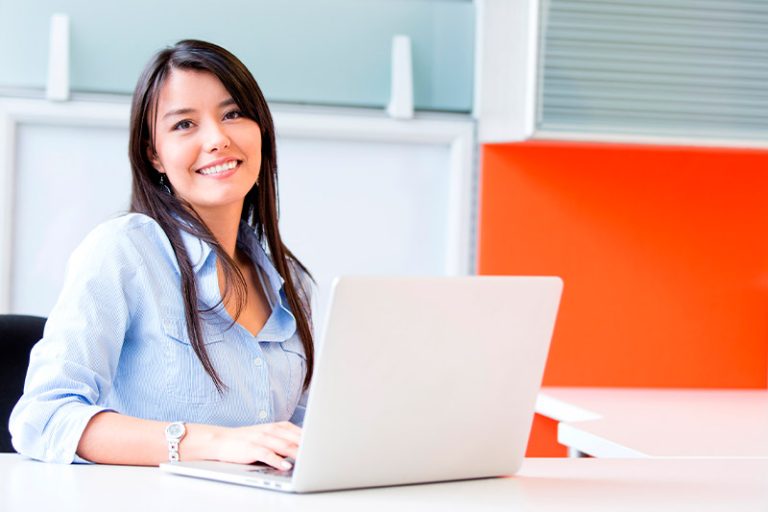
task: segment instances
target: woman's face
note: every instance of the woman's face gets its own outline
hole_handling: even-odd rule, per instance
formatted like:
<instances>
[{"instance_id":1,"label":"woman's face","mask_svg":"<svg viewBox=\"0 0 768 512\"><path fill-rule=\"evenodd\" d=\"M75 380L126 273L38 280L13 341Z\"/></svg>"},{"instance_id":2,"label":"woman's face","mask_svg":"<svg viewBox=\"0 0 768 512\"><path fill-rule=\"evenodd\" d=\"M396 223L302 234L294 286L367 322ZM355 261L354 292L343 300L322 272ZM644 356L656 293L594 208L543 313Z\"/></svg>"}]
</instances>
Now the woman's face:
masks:
<instances>
[{"instance_id":1,"label":"woman's face","mask_svg":"<svg viewBox=\"0 0 768 512\"><path fill-rule=\"evenodd\" d=\"M209 72L173 69L159 93L155 131L155 155L149 155L157 170L165 174L176 195L189 202L199 215L225 209L242 209L244 197L257 181L261 165L261 129L254 120L244 117L234 100L218 78Z\"/></svg>"}]
</instances>

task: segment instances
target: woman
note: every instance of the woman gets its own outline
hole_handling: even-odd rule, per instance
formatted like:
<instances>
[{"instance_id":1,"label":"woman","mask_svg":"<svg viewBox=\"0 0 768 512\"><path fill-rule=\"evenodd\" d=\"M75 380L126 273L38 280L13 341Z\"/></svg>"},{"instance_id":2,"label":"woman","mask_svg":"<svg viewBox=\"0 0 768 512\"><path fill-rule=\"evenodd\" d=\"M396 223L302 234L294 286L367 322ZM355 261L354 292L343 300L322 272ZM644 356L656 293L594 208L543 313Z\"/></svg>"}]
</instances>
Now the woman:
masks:
<instances>
[{"instance_id":1,"label":"woman","mask_svg":"<svg viewBox=\"0 0 768 512\"><path fill-rule=\"evenodd\" d=\"M280 469L289 469L300 442L304 402L313 367L308 271L283 244L278 230L274 128L267 104L254 78L237 58L217 45L187 39L158 53L144 70L134 93L131 111L129 153L133 177L131 213L98 226L72 254L63 291L48 320L43 338L33 349L24 393L9 420L14 446L20 453L45 461L153 465L169 460L208 459L242 463L263 462Z\"/></svg>"}]
</instances>

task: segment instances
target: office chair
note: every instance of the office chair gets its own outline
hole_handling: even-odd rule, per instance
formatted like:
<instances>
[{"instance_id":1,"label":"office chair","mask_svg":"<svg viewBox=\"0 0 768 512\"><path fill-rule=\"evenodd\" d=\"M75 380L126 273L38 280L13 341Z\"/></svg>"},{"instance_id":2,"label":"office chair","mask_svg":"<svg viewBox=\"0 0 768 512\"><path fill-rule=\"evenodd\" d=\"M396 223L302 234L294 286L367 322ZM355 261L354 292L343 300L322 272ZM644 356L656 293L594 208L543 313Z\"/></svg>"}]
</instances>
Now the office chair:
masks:
<instances>
[{"instance_id":1,"label":"office chair","mask_svg":"<svg viewBox=\"0 0 768 512\"><path fill-rule=\"evenodd\" d=\"M12 409L22 394L32 346L42 338L46 318L32 316L0 314L0 452L14 452L8 427L8 422Z\"/></svg>"}]
</instances>

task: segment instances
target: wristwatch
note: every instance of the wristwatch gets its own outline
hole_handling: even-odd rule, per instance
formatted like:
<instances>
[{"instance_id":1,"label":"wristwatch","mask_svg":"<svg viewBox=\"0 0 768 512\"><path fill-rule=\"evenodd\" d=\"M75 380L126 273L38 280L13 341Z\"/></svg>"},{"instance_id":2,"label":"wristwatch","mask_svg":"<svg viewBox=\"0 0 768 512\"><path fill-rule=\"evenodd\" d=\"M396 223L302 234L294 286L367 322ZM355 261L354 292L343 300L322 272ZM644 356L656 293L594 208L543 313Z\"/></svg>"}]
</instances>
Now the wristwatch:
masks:
<instances>
[{"instance_id":1,"label":"wristwatch","mask_svg":"<svg viewBox=\"0 0 768 512\"><path fill-rule=\"evenodd\" d=\"M186 434L185 424L182 422L173 422L166 427L165 432L166 439L168 443L169 457L170 462L179 462L179 444Z\"/></svg>"}]
</instances>

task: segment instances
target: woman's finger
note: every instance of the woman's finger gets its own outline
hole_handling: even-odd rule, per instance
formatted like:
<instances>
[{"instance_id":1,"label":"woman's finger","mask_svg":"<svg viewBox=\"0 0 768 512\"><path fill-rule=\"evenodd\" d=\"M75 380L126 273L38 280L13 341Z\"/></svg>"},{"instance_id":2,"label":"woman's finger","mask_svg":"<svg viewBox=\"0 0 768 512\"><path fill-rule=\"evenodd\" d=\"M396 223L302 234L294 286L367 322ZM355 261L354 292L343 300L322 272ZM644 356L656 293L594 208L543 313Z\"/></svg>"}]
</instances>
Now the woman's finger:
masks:
<instances>
[{"instance_id":1,"label":"woman's finger","mask_svg":"<svg viewBox=\"0 0 768 512\"><path fill-rule=\"evenodd\" d=\"M266 447L262 446L258 451L255 461L262 462L269 465L278 470L285 471L292 469L292 464L287 460Z\"/></svg>"}]
</instances>

